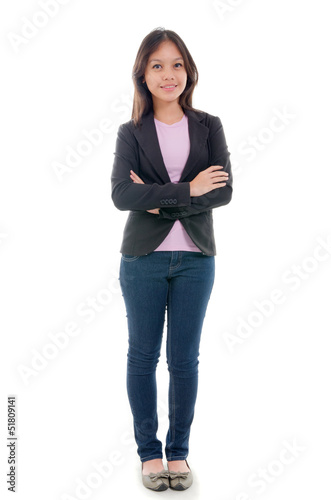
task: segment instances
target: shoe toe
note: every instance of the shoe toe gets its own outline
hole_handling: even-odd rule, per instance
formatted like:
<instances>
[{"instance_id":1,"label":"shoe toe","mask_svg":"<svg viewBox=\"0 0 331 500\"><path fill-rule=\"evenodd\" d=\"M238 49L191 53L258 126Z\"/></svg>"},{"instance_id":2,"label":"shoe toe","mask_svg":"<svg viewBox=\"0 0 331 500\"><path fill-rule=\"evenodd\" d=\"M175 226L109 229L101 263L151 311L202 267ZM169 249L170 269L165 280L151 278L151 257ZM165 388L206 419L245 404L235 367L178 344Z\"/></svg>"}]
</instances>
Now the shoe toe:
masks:
<instances>
[{"instance_id":1,"label":"shoe toe","mask_svg":"<svg viewBox=\"0 0 331 500\"><path fill-rule=\"evenodd\" d=\"M170 472L169 475L170 488L172 489L179 490L184 490L188 488L192 485L193 480L193 476L191 471L189 472Z\"/></svg>"},{"instance_id":2,"label":"shoe toe","mask_svg":"<svg viewBox=\"0 0 331 500\"><path fill-rule=\"evenodd\" d=\"M164 469L160 472L156 473L151 473L147 475L142 474L142 478L143 484L146 488L151 489L157 491L163 491L169 488L169 472Z\"/></svg>"}]
</instances>

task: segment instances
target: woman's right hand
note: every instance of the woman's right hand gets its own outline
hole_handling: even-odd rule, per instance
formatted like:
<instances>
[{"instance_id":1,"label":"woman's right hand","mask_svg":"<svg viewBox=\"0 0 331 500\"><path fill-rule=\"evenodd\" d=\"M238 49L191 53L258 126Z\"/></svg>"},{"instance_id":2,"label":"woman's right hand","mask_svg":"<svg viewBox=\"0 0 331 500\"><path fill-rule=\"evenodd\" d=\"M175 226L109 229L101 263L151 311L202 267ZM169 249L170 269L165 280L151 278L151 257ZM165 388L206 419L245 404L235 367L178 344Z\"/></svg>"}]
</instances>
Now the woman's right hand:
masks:
<instances>
[{"instance_id":1,"label":"woman's right hand","mask_svg":"<svg viewBox=\"0 0 331 500\"><path fill-rule=\"evenodd\" d=\"M228 173L220 171L224 166L214 165L200 172L190 183L190 195L191 197L203 195L215 189L226 186L226 182L225 182L228 178Z\"/></svg>"}]
</instances>

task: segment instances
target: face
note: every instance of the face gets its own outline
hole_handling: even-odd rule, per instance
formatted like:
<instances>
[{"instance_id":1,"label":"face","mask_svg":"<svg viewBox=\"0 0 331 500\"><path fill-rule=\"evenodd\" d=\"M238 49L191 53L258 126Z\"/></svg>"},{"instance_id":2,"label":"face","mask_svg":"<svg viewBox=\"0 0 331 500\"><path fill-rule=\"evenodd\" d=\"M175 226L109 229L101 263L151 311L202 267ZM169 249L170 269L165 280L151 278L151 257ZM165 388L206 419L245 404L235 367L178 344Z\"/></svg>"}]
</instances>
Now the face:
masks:
<instances>
[{"instance_id":1,"label":"face","mask_svg":"<svg viewBox=\"0 0 331 500\"><path fill-rule=\"evenodd\" d=\"M176 45L170 41L166 41L161 43L157 50L150 55L145 71L143 82L146 81L147 86L152 95L153 103L161 102L169 102L178 101L179 97L185 89L187 80L187 74L184 65L184 61L180 52Z\"/></svg>"}]
</instances>

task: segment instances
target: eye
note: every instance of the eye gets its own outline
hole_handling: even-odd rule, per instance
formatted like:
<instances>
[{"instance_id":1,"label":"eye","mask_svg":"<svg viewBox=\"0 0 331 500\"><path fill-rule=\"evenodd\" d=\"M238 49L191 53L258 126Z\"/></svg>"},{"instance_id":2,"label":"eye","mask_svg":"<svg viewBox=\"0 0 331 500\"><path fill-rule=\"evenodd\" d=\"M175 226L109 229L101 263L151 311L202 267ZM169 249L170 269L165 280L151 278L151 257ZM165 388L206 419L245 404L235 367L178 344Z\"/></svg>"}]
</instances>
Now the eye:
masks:
<instances>
[{"instance_id":1,"label":"eye","mask_svg":"<svg viewBox=\"0 0 331 500\"><path fill-rule=\"evenodd\" d=\"M183 66L182 63L177 63L176 62L175 67L182 67Z\"/></svg>"},{"instance_id":2,"label":"eye","mask_svg":"<svg viewBox=\"0 0 331 500\"><path fill-rule=\"evenodd\" d=\"M153 70L154 68L158 69L160 69L155 67L161 67L161 65L160 64L157 64L153 65Z\"/></svg>"}]
</instances>

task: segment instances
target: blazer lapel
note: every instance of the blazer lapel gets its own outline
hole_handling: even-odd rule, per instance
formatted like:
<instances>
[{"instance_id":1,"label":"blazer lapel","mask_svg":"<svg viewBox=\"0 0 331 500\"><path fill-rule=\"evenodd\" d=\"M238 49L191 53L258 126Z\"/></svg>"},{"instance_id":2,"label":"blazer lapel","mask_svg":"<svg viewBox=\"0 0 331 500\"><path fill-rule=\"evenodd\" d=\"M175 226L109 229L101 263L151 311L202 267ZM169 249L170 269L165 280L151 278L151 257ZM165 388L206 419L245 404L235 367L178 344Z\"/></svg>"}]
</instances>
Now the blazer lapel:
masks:
<instances>
[{"instance_id":1,"label":"blazer lapel","mask_svg":"<svg viewBox=\"0 0 331 500\"><path fill-rule=\"evenodd\" d=\"M134 134L142 149L157 175L163 183L171 182L169 175L165 166L159 144L155 125L153 111L142 117L141 128L134 128Z\"/></svg>"},{"instance_id":2,"label":"blazer lapel","mask_svg":"<svg viewBox=\"0 0 331 500\"><path fill-rule=\"evenodd\" d=\"M201 153L203 150L208 136L209 130L206 126L201 123L203 116L198 114L192 110L184 110L184 111L188 118L189 133L190 141L190 152L186 163L180 178L179 182L183 182L188 175L196 165L198 163Z\"/></svg>"},{"instance_id":3,"label":"blazer lapel","mask_svg":"<svg viewBox=\"0 0 331 500\"><path fill-rule=\"evenodd\" d=\"M158 139L155 125L153 111L142 117L142 123L140 128L135 128L134 133L136 138L157 175L164 183L171 182L168 172L164 163ZM206 126L201 123L202 117L192 110L183 110L188 118L188 122L190 142L190 152L179 182L184 181L185 179L198 162L200 154L203 149L208 136L209 130Z\"/></svg>"}]
</instances>

